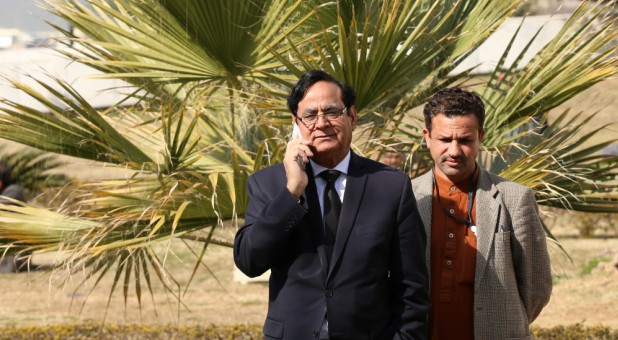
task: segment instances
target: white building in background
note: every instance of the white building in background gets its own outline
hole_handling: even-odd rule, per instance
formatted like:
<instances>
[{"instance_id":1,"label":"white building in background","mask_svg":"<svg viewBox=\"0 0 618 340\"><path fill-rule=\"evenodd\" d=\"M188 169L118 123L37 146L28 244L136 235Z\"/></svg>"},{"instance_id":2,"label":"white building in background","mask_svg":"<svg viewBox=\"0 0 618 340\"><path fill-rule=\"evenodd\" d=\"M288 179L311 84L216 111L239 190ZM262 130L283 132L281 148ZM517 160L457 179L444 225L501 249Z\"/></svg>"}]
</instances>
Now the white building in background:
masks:
<instances>
[{"instance_id":1,"label":"white building in background","mask_svg":"<svg viewBox=\"0 0 618 340\"><path fill-rule=\"evenodd\" d=\"M134 90L133 88L123 81L110 79L98 79L94 76L100 72L87 66L70 60L51 48L18 48L0 51L0 74L4 78L0 78L0 97L41 110L45 108L40 103L16 88L12 87L7 79L11 79L28 84L44 94L50 94L43 87L37 84L36 79L49 84L56 84L51 78L58 78L67 82L81 94L92 106L100 108L112 106ZM57 89L61 89L61 86L53 86Z\"/></svg>"},{"instance_id":2,"label":"white building in background","mask_svg":"<svg viewBox=\"0 0 618 340\"><path fill-rule=\"evenodd\" d=\"M534 40L529 48L520 62L520 66L526 64L545 46L557 35L564 26L570 16L569 14L559 14L555 15L546 15L523 17L515 17L509 18L456 68L452 72L452 74L457 74L469 69L474 69L473 73L482 74L493 72L503 54L512 40L513 42L505 61L504 68L509 68L515 61L533 38ZM513 41L515 34L517 35Z\"/></svg>"},{"instance_id":3,"label":"white building in background","mask_svg":"<svg viewBox=\"0 0 618 340\"><path fill-rule=\"evenodd\" d=\"M32 40L32 36L18 29L12 28L7 29L0 29L0 50L3 50L16 47L21 46Z\"/></svg>"},{"instance_id":4,"label":"white building in background","mask_svg":"<svg viewBox=\"0 0 618 340\"><path fill-rule=\"evenodd\" d=\"M99 71L67 59L52 49L43 47L25 48L31 45L25 44L2 49L3 35L0 29L0 75L24 82L37 88L43 90L32 78L42 80L50 80L49 76L57 77L66 81L79 91L79 93L95 107L108 107L123 99L125 94L132 92L126 83L118 80L106 80L93 78ZM459 73L469 69L474 69L474 73L487 73L492 72L515 33L521 25L520 31L513 44L507 58L505 67L509 67L536 33L540 32L523 59L524 64L530 59L558 33L568 19L568 15L556 15L554 16L535 16L524 18L510 18L461 64L452 73ZM9 86L5 79L0 79L0 97L4 98L41 109L40 104L23 93ZM10 30L13 34L18 34L18 30Z\"/></svg>"}]
</instances>

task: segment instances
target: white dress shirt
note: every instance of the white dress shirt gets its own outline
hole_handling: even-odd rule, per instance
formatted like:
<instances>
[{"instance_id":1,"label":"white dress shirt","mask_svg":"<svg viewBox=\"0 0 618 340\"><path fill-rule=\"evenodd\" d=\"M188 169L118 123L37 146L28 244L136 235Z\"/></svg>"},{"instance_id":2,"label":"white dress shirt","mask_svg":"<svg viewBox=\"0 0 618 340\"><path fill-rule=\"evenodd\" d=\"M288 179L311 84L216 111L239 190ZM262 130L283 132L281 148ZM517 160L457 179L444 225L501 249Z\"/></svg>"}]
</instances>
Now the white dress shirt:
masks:
<instances>
[{"instance_id":1,"label":"white dress shirt","mask_svg":"<svg viewBox=\"0 0 618 340\"><path fill-rule=\"evenodd\" d=\"M335 188L342 203L343 203L347 179L347 175L349 166L351 152L349 151L345 158L341 162L335 166L332 170L337 170L342 173L339 177L335 182ZM323 197L326 185L326 181L318 175L324 171L328 169L316 163L310 159L310 161L314 174L315 183L321 209L322 217L324 214L324 208Z\"/></svg>"}]
</instances>

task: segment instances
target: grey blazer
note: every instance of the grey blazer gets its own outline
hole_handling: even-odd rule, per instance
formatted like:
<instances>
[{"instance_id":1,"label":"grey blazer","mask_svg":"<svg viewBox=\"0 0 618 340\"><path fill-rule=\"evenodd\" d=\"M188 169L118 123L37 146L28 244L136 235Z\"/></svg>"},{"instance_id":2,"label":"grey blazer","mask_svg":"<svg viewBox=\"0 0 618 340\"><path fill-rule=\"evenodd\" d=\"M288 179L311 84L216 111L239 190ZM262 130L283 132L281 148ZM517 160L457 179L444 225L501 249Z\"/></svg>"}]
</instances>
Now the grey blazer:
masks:
<instances>
[{"instance_id":1,"label":"grey blazer","mask_svg":"<svg viewBox=\"0 0 618 340\"><path fill-rule=\"evenodd\" d=\"M532 190L480 169L476 197L477 250L473 315L475 339L530 339L529 323L533 322L550 299L552 286L550 262L546 242L546 236L539 219L538 208ZM426 262L430 269L430 259L433 176L431 171L411 181L421 217L427 233Z\"/></svg>"}]
</instances>

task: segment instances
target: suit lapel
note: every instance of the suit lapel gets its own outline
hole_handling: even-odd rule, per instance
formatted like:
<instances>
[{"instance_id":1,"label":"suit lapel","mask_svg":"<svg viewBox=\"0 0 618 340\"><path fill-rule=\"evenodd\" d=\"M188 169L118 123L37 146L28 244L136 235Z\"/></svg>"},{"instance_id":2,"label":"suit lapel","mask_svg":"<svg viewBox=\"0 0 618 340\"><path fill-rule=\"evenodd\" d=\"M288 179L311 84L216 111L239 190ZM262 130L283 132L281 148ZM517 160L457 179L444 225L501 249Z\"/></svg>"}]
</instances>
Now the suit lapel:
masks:
<instances>
[{"instance_id":1,"label":"suit lapel","mask_svg":"<svg viewBox=\"0 0 618 340\"><path fill-rule=\"evenodd\" d=\"M413 181L417 185L413 188L418 208L424 226L427 238L426 254L426 261L428 265L430 265L431 239L431 230L433 202L433 173L430 171ZM418 199L422 197L426 199Z\"/></svg>"},{"instance_id":2,"label":"suit lapel","mask_svg":"<svg viewBox=\"0 0 618 340\"><path fill-rule=\"evenodd\" d=\"M352 152L346 180L346 185L344 197L335 243L328 275L330 276L346 245L353 227L364 193L367 176L363 169L364 163L361 158Z\"/></svg>"},{"instance_id":3,"label":"suit lapel","mask_svg":"<svg viewBox=\"0 0 618 340\"><path fill-rule=\"evenodd\" d=\"M498 199L499 191L493 183L488 173L483 169L479 169L479 175L478 184L476 192L476 208L477 240L477 254L475 276L475 288L477 290L485 270L494 239L497 225L499 221L501 210L501 205Z\"/></svg>"},{"instance_id":4,"label":"suit lapel","mask_svg":"<svg viewBox=\"0 0 618 340\"><path fill-rule=\"evenodd\" d=\"M323 220L321 215L321 211L313 171L309 164L306 169L309 180L304 192L305 200L304 204L306 209L308 210L308 225L311 226L311 232L313 237L313 241L316 246L317 251L322 267L324 274L326 274L328 270L328 262L324 242Z\"/></svg>"}]
</instances>

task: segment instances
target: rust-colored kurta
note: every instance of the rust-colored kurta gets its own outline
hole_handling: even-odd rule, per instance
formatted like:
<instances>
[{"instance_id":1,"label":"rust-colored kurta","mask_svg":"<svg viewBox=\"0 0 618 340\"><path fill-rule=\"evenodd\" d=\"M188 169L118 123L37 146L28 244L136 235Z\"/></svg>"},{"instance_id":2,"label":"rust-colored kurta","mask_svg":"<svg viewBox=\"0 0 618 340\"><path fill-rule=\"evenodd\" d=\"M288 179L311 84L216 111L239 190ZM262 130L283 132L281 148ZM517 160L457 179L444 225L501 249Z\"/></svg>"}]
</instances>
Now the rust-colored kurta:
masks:
<instances>
[{"instance_id":1,"label":"rust-colored kurta","mask_svg":"<svg viewBox=\"0 0 618 340\"><path fill-rule=\"evenodd\" d=\"M474 280L475 275L477 242L476 236L467 225L447 216L441 208L436 197L436 191L434 186L431 234L431 294L432 308L429 319L431 339L473 339L473 322ZM461 219L468 220L468 196L469 178L454 184L447 180L436 176L442 207ZM476 220L476 197L474 197L471 214L474 225ZM474 184L478 177L478 169L475 174Z\"/></svg>"}]
</instances>

